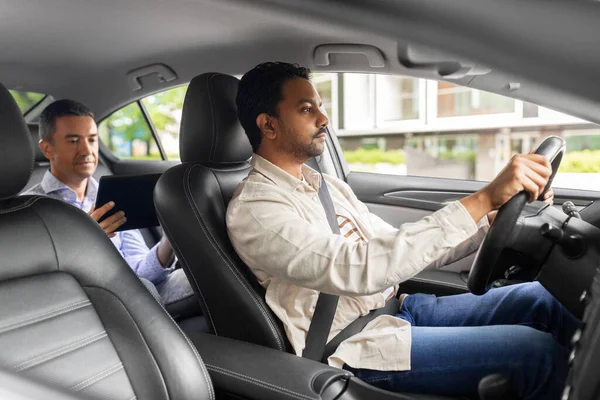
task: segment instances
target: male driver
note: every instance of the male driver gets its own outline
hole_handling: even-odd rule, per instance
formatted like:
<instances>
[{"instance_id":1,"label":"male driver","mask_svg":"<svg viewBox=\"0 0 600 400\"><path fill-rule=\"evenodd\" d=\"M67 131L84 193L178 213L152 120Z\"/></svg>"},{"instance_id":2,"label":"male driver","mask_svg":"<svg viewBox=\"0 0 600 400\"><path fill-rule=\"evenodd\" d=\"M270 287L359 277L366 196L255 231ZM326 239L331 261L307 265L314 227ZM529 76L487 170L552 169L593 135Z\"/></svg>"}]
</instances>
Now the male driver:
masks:
<instances>
[{"instance_id":1,"label":"male driver","mask_svg":"<svg viewBox=\"0 0 600 400\"><path fill-rule=\"evenodd\" d=\"M238 115L253 148L252 170L236 191L227 211L227 225L232 244L266 290L266 302L283 323L288 337L298 356L302 353L319 292L338 294L340 298L329 340L352 321L383 305L395 293L397 284L410 278L430 265L438 267L470 253L480 244L488 226L487 214L497 209L520 191L526 190L534 200L543 189L551 172L550 164L543 156L532 154L515 156L499 175L482 190L453 203L417 222L394 228L373 214L360 202L345 182L325 175L342 235L332 233L318 195L322 177L303 163L323 152L328 118L322 111L319 95L310 81L309 69L285 63L264 63L245 74L241 80L237 96ZM329 359L331 365L348 368L362 379L388 390L474 396L479 381L488 374L499 373L509 377L522 399L559 399L566 377L569 340L580 323L537 282L492 289L484 296L468 294L444 297L420 294L401 296L402 304L396 316L381 316L373 320L359 333L343 342Z\"/></svg>"},{"instance_id":2,"label":"male driver","mask_svg":"<svg viewBox=\"0 0 600 400\"><path fill-rule=\"evenodd\" d=\"M70 100L60 100L49 105L41 114L39 127L41 140L39 144L42 151L50 162L50 170L46 172L41 183L31 188L24 194L35 194L48 196L63 200L89 213L96 222L112 208L116 206L112 201L95 210L94 208L99 183L93 176L98 164L98 133L93 114L84 104ZM117 228L126 222L126 215L121 211L99 223L133 271L140 277L146 279L154 284L164 304L169 305L193 297L193 291L182 269L173 269L174 254L171 245L165 237L151 249L147 247L139 230L133 230L114 232Z\"/></svg>"}]
</instances>

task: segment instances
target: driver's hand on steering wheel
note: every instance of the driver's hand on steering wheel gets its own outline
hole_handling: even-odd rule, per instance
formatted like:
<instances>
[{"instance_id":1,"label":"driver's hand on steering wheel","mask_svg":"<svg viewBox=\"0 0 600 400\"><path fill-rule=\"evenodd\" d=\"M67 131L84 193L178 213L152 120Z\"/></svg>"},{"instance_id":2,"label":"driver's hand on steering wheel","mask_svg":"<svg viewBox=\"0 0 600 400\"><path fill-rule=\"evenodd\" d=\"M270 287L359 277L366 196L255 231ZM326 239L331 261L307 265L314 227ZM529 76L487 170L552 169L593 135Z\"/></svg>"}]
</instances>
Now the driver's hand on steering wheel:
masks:
<instances>
[{"instance_id":1,"label":"driver's hand on steering wheel","mask_svg":"<svg viewBox=\"0 0 600 400\"><path fill-rule=\"evenodd\" d=\"M474 221L478 222L491 211L498 209L514 196L524 190L528 192L530 196L530 202L534 201L544 189L547 182L552 173L551 164L545 156L536 154L520 154L514 156L493 181L489 183L486 187L475 193L462 199L461 202L470 214ZM552 200L553 192L549 191L550 195L545 196L545 201Z\"/></svg>"},{"instance_id":2,"label":"driver's hand on steering wheel","mask_svg":"<svg viewBox=\"0 0 600 400\"><path fill-rule=\"evenodd\" d=\"M550 205L554 205L553 204L554 193L552 188L549 188L544 195L544 202L545 202ZM492 224L498 212L498 210L492 210L494 211L490 211L487 215L488 221L490 225Z\"/></svg>"}]
</instances>

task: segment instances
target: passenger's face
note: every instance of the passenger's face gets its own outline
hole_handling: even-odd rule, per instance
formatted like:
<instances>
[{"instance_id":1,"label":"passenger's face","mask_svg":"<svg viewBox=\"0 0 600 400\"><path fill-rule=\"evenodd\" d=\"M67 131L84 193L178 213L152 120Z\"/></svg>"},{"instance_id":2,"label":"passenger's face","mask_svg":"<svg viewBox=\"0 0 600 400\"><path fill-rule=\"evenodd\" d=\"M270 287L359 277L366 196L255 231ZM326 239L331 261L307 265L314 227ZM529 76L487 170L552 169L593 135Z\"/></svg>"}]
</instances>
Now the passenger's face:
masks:
<instances>
[{"instance_id":1,"label":"passenger's face","mask_svg":"<svg viewBox=\"0 0 600 400\"><path fill-rule=\"evenodd\" d=\"M97 167L98 161L98 135L97 126L93 118L86 116L67 116L56 119L52 143L43 141L39 144L42 150L51 163L51 169L54 175L65 183L85 179L93 175Z\"/></svg>"},{"instance_id":2,"label":"passenger's face","mask_svg":"<svg viewBox=\"0 0 600 400\"><path fill-rule=\"evenodd\" d=\"M329 122L327 117L321 109L322 104L319 96L311 81L301 78L296 78L286 82L282 89L282 99L278 106L278 117L274 118L274 128L276 135L274 143L278 149L294 157L302 162L321 154L324 150L326 137L326 128Z\"/></svg>"}]
</instances>

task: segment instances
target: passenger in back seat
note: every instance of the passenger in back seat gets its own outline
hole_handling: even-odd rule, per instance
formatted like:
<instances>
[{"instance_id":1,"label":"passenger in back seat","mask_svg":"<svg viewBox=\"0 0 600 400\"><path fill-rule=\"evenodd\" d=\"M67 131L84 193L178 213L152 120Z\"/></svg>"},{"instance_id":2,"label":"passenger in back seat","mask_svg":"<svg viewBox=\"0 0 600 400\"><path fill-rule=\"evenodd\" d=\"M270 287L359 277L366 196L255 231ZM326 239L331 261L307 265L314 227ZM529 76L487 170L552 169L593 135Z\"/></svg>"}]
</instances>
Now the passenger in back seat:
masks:
<instances>
[{"instance_id":1,"label":"passenger in back seat","mask_svg":"<svg viewBox=\"0 0 600 400\"><path fill-rule=\"evenodd\" d=\"M98 139L97 126L92 112L83 104L70 100L60 100L49 105L40 115L40 147L43 153L50 161L50 170L46 172L41 183L28 190L24 194L44 195L65 201L89 213L96 222L111 209L118 206L111 202L95 210L94 206L96 199L98 183L93 176L98 164ZM182 269L173 269L174 255L172 247L165 237L151 249L148 248L139 230L114 231L127 220L123 212L119 212L99 223L128 264L139 277L147 280L154 284L164 304L168 305L186 300L193 296L193 291Z\"/></svg>"}]
</instances>

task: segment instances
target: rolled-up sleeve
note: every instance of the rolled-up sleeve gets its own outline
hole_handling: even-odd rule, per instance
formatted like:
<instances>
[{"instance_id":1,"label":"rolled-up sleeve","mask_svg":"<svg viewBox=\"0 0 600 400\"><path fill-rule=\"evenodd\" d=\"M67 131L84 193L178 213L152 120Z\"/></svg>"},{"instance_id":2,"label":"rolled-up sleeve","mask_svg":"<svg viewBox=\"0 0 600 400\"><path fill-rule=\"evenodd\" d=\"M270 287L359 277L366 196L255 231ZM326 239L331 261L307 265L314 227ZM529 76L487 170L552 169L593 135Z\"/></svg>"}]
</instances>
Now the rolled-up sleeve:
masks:
<instances>
[{"instance_id":1,"label":"rolled-up sleeve","mask_svg":"<svg viewBox=\"0 0 600 400\"><path fill-rule=\"evenodd\" d=\"M271 195L247 197L241 196L231 205L227 215L227 226L232 243L240 256L251 268L310 289L339 295L358 296L376 293L412 277L436 260L446 255L457 246L472 237L478 230L477 226L460 202L454 202L417 222L405 224L398 228L386 229L366 242L353 242L309 222L302 218L289 202Z\"/></svg>"},{"instance_id":2,"label":"rolled-up sleeve","mask_svg":"<svg viewBox=\"0 0 600 400\"><path fill-rule=\"evenodd\" d=\"M139 230L130 230L121 232L121 244L119 250L130 267L137 275L150 281L154 284L158 284L165 280L171 269L164 269L157 256L157 244L149 250Z\"/></svg>"}]
</instances>

